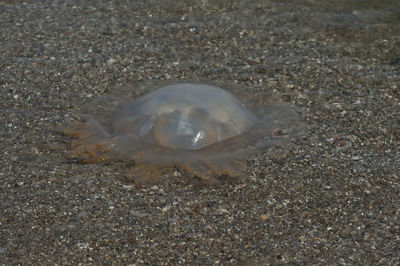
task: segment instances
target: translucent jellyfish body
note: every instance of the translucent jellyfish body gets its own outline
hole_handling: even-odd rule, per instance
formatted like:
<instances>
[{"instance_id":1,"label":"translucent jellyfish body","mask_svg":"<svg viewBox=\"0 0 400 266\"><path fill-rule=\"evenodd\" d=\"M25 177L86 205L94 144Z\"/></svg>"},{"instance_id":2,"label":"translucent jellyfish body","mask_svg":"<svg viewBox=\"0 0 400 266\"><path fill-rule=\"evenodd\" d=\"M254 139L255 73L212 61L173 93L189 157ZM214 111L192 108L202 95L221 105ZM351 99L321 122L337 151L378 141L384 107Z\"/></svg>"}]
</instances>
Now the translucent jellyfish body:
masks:
<instances>
[{"instance_id":1,"label":"translucent jellyfish body","mask_svg":"<svg viewBox=\"0 0 400 266\"><path fill-rule=\"evenodd\" d=\"M175 83L164 85L154 83L139 83L124 87L107 96L99 97L82 109L81 121L71 123L64 131L65 135L73 136L72 147L73 156L78 157L88 162L93 162L118 158L135 161L135 168L142 170L131 173L141 182L155 179L159 173L155 169L178 167L203 181L211 183L243 176L243 162L245 158L272 145L281 145L290 137L301 132L302 127L296 111L289 105L270 101L264 96L231 86L230 90L235 92L241 99L226 90L213 85L198 83ZM151 92L140 97L137 95L147 91Z\"/></svg>"}]
</instances>

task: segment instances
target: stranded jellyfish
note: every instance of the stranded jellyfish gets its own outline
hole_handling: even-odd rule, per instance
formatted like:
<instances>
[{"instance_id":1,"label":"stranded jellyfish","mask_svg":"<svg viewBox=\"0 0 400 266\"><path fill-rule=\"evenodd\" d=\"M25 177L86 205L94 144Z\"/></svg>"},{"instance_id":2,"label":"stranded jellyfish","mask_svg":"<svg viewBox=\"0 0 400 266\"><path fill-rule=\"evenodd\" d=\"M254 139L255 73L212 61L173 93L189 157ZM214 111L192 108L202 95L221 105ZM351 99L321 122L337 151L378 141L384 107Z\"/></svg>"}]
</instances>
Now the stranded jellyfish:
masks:
<instances>
[{"instance_id":1,"label":"stranded jellyfish","mask_svg":"<svg viewBox=\"0 0 400 266\"><path fill-rule=\"evenodd\" d=\"M64 134L74 138L71 143L73 156L89 163L117 158L134 161L133 174L141 183L153 179L160 175L155 170L177 167L207 183L211 183L243 176L244 160L251 155L264 150L272 145L281 145L291 137L301 132L302 125L299 121L297 113L290 105L274 101L263 92L258 93L239 88L235 85L226 86L231 92L210 84L188 82L162 84L152 83L138 83L124 87L107 96L100 97L83 107L79 121L73 122L64 130ZM144 92L149 92L140 97Z\"/></svg>"}]
</instances>

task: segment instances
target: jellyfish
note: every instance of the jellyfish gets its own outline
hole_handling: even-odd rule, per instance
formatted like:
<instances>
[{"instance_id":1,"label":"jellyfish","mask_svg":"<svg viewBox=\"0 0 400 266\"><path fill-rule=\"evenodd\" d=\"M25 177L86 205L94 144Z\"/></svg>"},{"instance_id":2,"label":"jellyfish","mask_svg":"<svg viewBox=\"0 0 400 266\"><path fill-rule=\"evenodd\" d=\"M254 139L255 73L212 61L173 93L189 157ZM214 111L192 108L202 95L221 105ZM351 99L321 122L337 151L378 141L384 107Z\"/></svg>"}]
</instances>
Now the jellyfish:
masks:
<instances>
[{"instance_id":1,"label":"jellyfish","mask_svg":"<svg viewBox=\"0 0 400 266\"><path fill-rule=\"evenodd\" d=\"M302 125L297 111L291 105L272 100L264 94L255 93L231 84L223 89L212 83L180 82L172 82L161 84L157 82L142 82L125 86L108 95L99 97L82 108L78 121L71 122L63 131L66 136L72 137L71 150L72 157L89 163L118 158L134 162L134 168L141 170L131 172L141 184L149 180L154 181L159 174L156 169L167 169L178 168L205 183L218 183L222 180L236 180L244 177L245 159L274 145L284 145L292 137L302 132Z\"/></svg>"}]
</instances>

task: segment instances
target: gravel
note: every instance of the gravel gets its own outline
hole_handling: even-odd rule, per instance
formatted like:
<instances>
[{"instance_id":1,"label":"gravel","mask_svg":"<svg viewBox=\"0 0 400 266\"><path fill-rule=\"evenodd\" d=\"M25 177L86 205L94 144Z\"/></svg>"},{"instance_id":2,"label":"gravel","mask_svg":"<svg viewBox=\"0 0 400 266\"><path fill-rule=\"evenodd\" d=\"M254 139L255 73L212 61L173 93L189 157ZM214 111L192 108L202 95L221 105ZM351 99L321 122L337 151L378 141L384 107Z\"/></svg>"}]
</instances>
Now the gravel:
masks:
<instances>
[{"instance_id":1,"label":"gravel","mask_svg":"<svg viewBox=\"0 0 400 266\"><path fill-rule=\"evenodd\" d=\"M396 1L353 0L349 1L250 1L157 1L32 1L7 0L0 2L0 179L0 263L5 264L239 264L254 265L277 264L369 264L396 265L400 263L400 16L400 4ZM129 175L130 163L121 161L83 164L68 161L65 156L68 146L60 132L65 125L76 117L76 111L95 96L106 94L131 81L150 80L214 80L234 82L258 93L265 91L300 109L306 127L304 135L293 140L287 147L269 149L247 160L247 176L243 182L213 186L194 184L178 169L165 175L161 182L148 187L135 185Z\"/></svg>"}]
</instances>

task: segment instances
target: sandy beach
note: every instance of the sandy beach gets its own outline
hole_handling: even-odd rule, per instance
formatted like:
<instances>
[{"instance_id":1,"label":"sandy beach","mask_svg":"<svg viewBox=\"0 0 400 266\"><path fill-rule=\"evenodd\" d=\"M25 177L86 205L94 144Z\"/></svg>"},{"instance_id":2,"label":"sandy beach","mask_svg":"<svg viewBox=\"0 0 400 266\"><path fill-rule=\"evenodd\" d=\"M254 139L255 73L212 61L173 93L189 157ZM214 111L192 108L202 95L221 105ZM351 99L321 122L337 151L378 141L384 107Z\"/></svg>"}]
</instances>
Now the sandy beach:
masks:
<instances>
[{"instance_id":1,"label":"sandy beach","mask_svg":"<svg viewBox=\"0 0 400 266\"><path fill-rule=\"evenodd\" d=\"M317 265L400 265L400 3L393 1L354 0L346 1L244 1L207 0L201 1L28 1L8 0L0 2L0 214L0 265L62 265L66 264L155 265L276 265L280 264ZM107 160L91 165L67 160L68 143L61 133L65 126L76 118L81 106L102 95L107 95L127 83L147 80L214 80L235 83L251 92L268 94L296 107L304 124L304 133L285 146L266 149L246 160L246 175L243 181L212 186L193 183L179 169L165 173L160 183L144 187L136 185L130 175L133 162Z\"/></svg>"}]
</instances>

